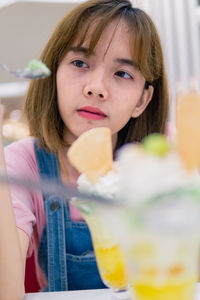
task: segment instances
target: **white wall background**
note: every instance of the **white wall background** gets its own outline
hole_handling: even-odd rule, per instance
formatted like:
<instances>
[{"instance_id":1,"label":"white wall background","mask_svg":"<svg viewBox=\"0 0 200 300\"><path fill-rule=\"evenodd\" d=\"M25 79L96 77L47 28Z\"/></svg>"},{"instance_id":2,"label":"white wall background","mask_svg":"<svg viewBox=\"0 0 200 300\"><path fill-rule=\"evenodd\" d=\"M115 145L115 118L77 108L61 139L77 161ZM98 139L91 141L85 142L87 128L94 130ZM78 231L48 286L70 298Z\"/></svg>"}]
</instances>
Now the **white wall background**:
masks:
<instances>
[{"instance_id":1,"label":"white wall background","mask_svg":"<svg viewBox=\"0 0 200 300\"><path fill-rule=\"evenodd\" d=\"M132 0L132 2L147 11L154 21L155 22L160 33L161 41L164 49L165 59L169 82L171 95L171 116L174 120L175 112L176 96L178 92L184 92L194 88L200 90L200 11L199 0Z\"/></svg>"}]
</instances>

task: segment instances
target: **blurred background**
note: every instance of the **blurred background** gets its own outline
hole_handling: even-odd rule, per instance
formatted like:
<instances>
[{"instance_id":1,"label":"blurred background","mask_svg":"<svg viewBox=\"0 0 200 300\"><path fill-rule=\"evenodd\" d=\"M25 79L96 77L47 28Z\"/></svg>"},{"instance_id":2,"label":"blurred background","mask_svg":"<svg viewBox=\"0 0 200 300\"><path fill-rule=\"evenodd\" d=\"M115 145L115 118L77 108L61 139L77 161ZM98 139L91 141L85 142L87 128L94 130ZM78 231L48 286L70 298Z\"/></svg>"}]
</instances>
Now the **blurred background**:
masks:
<instances>
[{"instance_id":1,"label":"blurred background","mask_svg":"<svg viewBox=\"0 0 200 300\"><path fill-rule=\"evenodd\" d=\"M170 88L171 113L170 118L172 122L175 122L175 110L177 93L200 87L200 0L132 0L133 4L138 7L143 8L153 19L157 27L160 34L165 56L166 65ZM32 58L39 58L40 54L52 31L59 20L63 16L82 0L40 0L24 1L4 0L0 0L0 63L5 63L12 69L17 69L24 68ZM5 107L5 116L3 133L5 144L28 135L28 131L22 116L21 111L24 100L24 96L29 85L29 81L18 79L4 70L0 68L0 97Z\"/></svg>"}]
</instances>

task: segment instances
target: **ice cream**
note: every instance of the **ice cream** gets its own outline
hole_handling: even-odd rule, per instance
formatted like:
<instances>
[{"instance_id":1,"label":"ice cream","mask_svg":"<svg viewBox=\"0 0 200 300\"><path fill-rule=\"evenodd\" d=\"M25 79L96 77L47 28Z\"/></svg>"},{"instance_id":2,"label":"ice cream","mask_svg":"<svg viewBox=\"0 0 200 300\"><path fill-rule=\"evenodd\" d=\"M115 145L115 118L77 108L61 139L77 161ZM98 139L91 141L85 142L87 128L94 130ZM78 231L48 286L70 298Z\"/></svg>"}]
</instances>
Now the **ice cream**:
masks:
<instances>
[{"instance_id":1,"label":"ice cream","mask_svg":"<svg viewBox=\"0 0 200 300\"><path fill-rule=\"evenodd\" d=\"M118 160L120 165L119 174L120 187L118 186L119 193L118 197L130 202L133 205L139 205L142 203L150 200L157 195L167 193L174 189L185 188L190 185L199 185L200 183L199 175L197 169L196 169L189 173L184 166L175 147L169 145L169 149L164 156L157 155L157 153L150 152L142 146L129 144L121 148L118 154ZM148 137L149 140L154 139L155 137L163 139L163 136L156 134Z\"/></svg>"},{"instance_id":2,"label":"ice cream","mask_svg":"<svg viewBox=\"0 0 200 300\"><path fill-rule=\"evenodd\" d=\"M79 190L85 192L89 192L90 194L94 194L114 200L117 196L119 192L118 188L120 179L118 169L118 165L119 164L115 163L113 165L113 169L109 171L106 175L102 176L100 176L97 182L93 184L88 178L85 174L81 174L78 179L77 184Z\"/></svg>"},{"instance_id":3,"label":"ice cream","mask_svg":"<svg viewBox=\"0 0 200 300\"><path fill-rule=\"evenodd\" d=\"M27 70L32 71L33 71L35 75L37 74L39 76L44 77L48 77L51 73L51 72L47 66L41 61L36 59L32 59L28 64Z\"/></svg>"}]
</instances>

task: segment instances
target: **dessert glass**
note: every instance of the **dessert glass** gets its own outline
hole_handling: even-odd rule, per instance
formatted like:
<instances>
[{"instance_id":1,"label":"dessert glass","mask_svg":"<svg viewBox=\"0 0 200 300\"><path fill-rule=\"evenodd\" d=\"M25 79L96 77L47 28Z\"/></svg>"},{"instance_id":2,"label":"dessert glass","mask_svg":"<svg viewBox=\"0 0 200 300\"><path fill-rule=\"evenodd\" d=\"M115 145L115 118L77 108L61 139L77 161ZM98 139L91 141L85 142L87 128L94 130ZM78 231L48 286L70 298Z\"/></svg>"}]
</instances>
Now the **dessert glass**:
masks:
<instances>
[{"instance_id":1,"label":"dessert glass","mask_svg":"<svg viewBox=\"0 0 200 300\"><path fill-rule=\"evenodd\" d=\"M117 238L113 236L112 232L109 227L109 224L104 222L104 216L100 213L104 213L104 209L107 209L109 205L102 206L97 203L91 203L91 200L88 201L86 200L73 199L73 203L81 212L89 228L91 235L98 268L102 280L107 287L111 288L112 292L112 299L129 299L130 296L128 288L129 277L128 276L128 269L126 265L126 260L123 251Z\"/></svg>"},{"instance_id":2,"label":"dessert glass","mask_svg":"<svg viewBox=\"0 0 200 300\"><path fill-rule=\"evenodd\" d=\"M146 203L134 207L127 204L117 207L112 207L112 218L110 218L108 209L101 207L106 222L112 230L113 234L119 241L125 256L129 271L130 277L129 279L131 288L132 298L136 300L193 300L195 293L195 286L198 276L198 267L200 236L200 191L191 187L173 190L167 194L159 195Z\"/></svg>"}]
</instances>

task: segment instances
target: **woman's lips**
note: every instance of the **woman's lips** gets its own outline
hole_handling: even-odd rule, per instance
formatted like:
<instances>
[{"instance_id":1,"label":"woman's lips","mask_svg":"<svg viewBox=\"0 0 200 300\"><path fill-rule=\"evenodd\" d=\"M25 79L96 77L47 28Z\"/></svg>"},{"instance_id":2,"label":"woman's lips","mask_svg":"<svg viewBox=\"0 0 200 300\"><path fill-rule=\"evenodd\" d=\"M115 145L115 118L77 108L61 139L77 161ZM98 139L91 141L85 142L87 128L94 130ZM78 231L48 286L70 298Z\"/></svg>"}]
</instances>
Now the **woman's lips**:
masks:
<instances>
[{"instance_id":1,"label":"woman's lips","mask_svg":"<svg viewBox=\"0 0 200 300\"><path fill-rule=\"evenodd\" d=\"M78 114L82 117L87 119L96 120L102 120L102 119L106 118L106 116L104 112L99 109L95 107L81 107L81 108L77 110Z\"/></svg>"}]
</instances>

